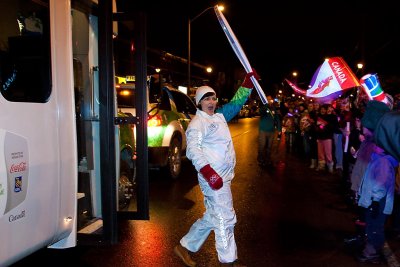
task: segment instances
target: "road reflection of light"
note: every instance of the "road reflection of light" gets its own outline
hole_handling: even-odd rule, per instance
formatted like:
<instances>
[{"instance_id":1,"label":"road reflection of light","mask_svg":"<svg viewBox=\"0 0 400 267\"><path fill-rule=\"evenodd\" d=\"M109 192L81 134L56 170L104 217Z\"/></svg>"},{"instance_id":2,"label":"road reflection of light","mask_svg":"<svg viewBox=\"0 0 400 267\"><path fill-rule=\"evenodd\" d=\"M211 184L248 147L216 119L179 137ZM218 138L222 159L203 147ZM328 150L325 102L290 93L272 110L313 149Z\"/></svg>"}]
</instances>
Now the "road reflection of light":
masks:
<instances>
[{"instance_id":1,"label":"road reflection of light","mask_svg":"<svg viewBox=\"0 0 400 267\"><path fill-rule=\"evenodd\" d=\"M286 165L286 163L284 161L280 160L276 163L276 169L279 171L283 171L285 169Z\"/></svg>"},{"instance_id":2,"label":"road reflection of light","mask_svg":"<svg viewBox=\"0 0 400 267\"><path fill-rule=\"evenodd\" d=\"M177 210L182 211L181 215L171 218L165 213L173 212L177 213L177 211L170 211L171 203L169 204L155 200L151 202L150 213L150 221L129 221L129 233L124 233L125 244L130 244L124 249L134 251L134 255L126 256L133 258L125 261L136 265L134 257L140 257L140 262L146 264L145 266L173 266L172 259L165 255L171 255L172 249L177 243L181 237L182 232L176 230L184 224L188 222L187 230L189 230L190 224L195 222L204 211L204 207L203 202L204 198L199 186L195 185L182 196L182 191L179 192L172 190L168 197L170 201Z\"/></svg>"},{"instance_id":3,"label":"road reflection of light","mask_svg":"<svg viewBox=\"0 0 400 267\"><path fill-rule=\"evenodd\" d=\"M252 123L251 122L252 118L244 118L240 119L240 122L242 122L246 124Z\"/></svg>"},{"instance_id":4,"label":"road reflection of light","mask_svg":"<svg viewBox=\"0 0 400 267\"><path fill-rule=\"evenodd\" d=\"M163 229L162 225L156 221L150 221L143 222L136 222L132 230L132 238L137 240L132 243L137 245L133 248L135 251L141 257L152 259L162 258L160 257L165 253L166 253L164 245L162 240L167 240L166 235L169 233Z\"/></svg>"}]
</instances>

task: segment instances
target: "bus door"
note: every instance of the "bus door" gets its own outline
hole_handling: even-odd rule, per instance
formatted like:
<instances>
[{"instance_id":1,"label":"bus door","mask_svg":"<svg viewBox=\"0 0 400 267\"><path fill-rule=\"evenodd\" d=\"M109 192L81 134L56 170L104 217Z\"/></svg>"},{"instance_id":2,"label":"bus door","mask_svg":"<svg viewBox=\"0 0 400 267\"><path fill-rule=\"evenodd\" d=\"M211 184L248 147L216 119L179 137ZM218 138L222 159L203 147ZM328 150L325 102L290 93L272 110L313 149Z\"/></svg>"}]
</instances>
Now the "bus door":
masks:
<instances>
[{"instance_id":1,"label":"bus door","mask_svg":"<svg viewBox=\"0 0 400 267\"><path fill-rule=\"evenodd\" d=\"M78 233L82 241L87 235L97 236L104 241L117 242L117 236L118 228L117 219L148 219L148 185L147 166L147 162L137 160L137 158L147 158L144 143L147 144L147 140L140 128L146 123L135 117L117 111L116 92L114 84L115 75L121 67L127 73L138 75L145 70L146 63L136 64L137 53L146 53L144 48L133 50L128 44L128 49L114 46L123 39L123 43L138 37L139 43L143 42L136 25L127 32L125 27L118 22L113 23L112 17L108 16L116 6L112 1L99 1L99 6L92 1L74 0L71 5L74 82L76 117L78 165ZM130 99L141 102L144 89L136 89L135 95ZM137 116L141 112L140 107Z\"/></svg>"},{"instance_id":2,"label":"bus door","mask_svg":"<svg viewBox=\"0 0 400 267\"><path fill-rule=\"evenodd\" d=\"M134 199L127 208L118 210L118 218L123 219L128 219L149 220L149 195L148 172L148 141L147 136L148 100L147 59L146 26L146 14L135 9L135 5L131 2L123 1L117 1L114 7L113 20L113 50L114 72L115 77L125 77L127 83L132 82L134 90L126 90L130 95L126 98L130 107L134 107L134 111L128 114L129 119L122 124L119 124L120 130L120 141L121 159L120 166L122 171L126 157L123 148L131 146L122 139L122 129L128 127L133 131L135 141L133 145L135 148L135 170L134 174L135 178ZM115 103L119 106L124 103ZM115 95L118 92L114 90Z\"/></svg>"}]
</instances>

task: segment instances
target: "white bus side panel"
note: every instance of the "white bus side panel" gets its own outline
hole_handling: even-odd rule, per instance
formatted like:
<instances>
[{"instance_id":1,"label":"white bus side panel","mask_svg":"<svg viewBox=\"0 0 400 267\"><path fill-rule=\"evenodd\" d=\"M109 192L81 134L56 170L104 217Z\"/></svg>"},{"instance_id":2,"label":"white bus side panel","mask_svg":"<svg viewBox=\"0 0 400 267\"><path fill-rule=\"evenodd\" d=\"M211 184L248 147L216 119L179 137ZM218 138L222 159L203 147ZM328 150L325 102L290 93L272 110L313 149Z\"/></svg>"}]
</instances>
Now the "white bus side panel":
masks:
<instances>
[{"instance_id":1,"label":"white bus side panel","mask_svg":"<svg viewBox=\"0 0 400 267\"><path fill-rule=\"evenodd\" d=\"M0 159L0 236L2 241L0 245L0 266L7 266L43 247L48 246L65 238L65 240L58 243L56 247L67 246L74 246L76 242L75 228L76 224L77 162L76 127L75 125L71 38L70 13L70 1L55 0L50 2L52 71L52 93L47 103L37 103L9 102L0 95L0 153L4 155ZM16 199L12 199L16 194L22 192Z\"/></svg>"},{"instance_id":2,"label":"white bus side panel","mask_svg":"<svg viewBox=\"0 0 400 267\"><path fill-rule=\"evenodd\" d=\"M70 1L52 0L51 12L55 16L51 16L52 34L54 42L52 46L52 54L56 55L53 61L53 73L54 89L57 101L58 113L57 127L59 139L58 144L60 149L59 153L60 163L59 174L60 180L59 195L54 198L59 200L59 214L57 220L58 226L53 241L58 242L51 247L56 248L62 248L76 246L77 195L77 172L78 168L76 131L73 70L72 57L71 8Z\"/></svg>"}]
</instances>

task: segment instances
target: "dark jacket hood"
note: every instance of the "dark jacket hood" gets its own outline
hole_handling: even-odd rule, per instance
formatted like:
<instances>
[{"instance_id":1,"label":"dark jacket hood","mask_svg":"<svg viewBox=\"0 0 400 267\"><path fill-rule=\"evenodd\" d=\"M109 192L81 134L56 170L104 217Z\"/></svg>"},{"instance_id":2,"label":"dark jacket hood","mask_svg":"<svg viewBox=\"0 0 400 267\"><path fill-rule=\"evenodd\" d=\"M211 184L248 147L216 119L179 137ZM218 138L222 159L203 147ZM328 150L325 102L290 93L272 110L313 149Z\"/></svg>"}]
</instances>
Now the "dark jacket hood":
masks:
<instances>
[{"instance_id":1,"label":"dark jacket hood","mask_svg":"<svg viewBox=\"0 0 400 267\"><path fill-rule=\"evenodd\" d=\"M388 153L394 157L398 161L400 161L400 111L393 111L385 113L379 121L374 132L374 138L377 145L382 148Z\"/></svg>"}]
</instances>

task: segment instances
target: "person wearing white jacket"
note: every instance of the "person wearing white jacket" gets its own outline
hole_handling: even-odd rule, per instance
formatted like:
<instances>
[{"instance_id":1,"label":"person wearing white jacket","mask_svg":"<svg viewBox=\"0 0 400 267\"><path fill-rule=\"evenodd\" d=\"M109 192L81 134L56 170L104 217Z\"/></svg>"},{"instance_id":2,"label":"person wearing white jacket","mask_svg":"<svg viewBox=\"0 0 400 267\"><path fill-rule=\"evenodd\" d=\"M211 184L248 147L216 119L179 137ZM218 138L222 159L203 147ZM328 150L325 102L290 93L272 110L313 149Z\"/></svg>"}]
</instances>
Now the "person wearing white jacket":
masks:
<instances>
[{"instance_id":1,"label":"person wearing white jacket","mask_svg":"<svg viewBox=\"0 0 400 267\"><path fill-rule=\"evenodd\" d=\"M243 266L237 260L237 249L234 236L234 227L236 223L236 216L233 204L231 190L231 182L234 177L234 169L236 162L236 158L233 144L227 122L231 120L239 111L250 95L253 84L250 77L254 75L258 79L257 73L253 71L247 74L242 84L230 102L216 110L217 100L215 91L210 86L202 86L197 89L195 98L198 109L196 115L190 123L186 131L187 141L187 156L192 162L198 173L198 179L201 190L204 196L204 202L206 210L202 218L198 219L191 227L188 233L180 240L180 244L175 247L174 251L182 260L186 266L197 266L190 256L188 252L197 252L213 230L215 234L216 249L221 266Z\"/></svg>"}]
</instances>

